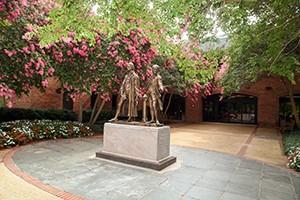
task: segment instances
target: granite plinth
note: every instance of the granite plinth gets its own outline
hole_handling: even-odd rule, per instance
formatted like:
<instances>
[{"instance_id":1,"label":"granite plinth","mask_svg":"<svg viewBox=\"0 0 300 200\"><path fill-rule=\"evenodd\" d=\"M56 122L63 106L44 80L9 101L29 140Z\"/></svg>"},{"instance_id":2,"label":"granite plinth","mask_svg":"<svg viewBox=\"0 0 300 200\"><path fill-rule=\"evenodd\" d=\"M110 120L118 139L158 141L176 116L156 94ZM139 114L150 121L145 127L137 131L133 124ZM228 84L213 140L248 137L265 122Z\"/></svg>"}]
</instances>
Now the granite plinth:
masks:
<instances>
[{"instance_id":1,"label":"granite plinth","mask_svg":"<svg viewBox=\"0 0 300 200\"><path fill-rule=\"evenodd\" d=\"M139 166L153 169L160 170L176 162L176 158L170 155L170 128L167 126L159 127L155 127L139 126L122 124L110 123L105 123L104 128L104 138L103 149L99 152L95 153L97 157Z\"/></svg>"}]
</instances>

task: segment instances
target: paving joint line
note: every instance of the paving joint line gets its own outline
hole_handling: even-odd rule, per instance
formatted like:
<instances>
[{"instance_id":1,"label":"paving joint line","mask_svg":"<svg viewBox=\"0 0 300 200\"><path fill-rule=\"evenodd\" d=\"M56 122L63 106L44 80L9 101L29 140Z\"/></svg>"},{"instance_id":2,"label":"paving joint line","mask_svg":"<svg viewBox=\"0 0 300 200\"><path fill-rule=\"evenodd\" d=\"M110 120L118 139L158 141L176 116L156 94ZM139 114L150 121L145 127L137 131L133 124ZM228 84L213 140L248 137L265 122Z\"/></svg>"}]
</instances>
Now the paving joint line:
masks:
<instances>
[{"instance_id":1,"label":"paving joint line","mask_svg":"<svg viewBox=\"0 0 300 200\"><path fill-rule=\"evenodd\" d=\"M245 140L245 144L244 142L236 155L243 157L245 155L248 148L248 146L252 141L256 134L258 129L258 127L257 125L248 137L246 141Z\"/></svg>"}]
</instances>

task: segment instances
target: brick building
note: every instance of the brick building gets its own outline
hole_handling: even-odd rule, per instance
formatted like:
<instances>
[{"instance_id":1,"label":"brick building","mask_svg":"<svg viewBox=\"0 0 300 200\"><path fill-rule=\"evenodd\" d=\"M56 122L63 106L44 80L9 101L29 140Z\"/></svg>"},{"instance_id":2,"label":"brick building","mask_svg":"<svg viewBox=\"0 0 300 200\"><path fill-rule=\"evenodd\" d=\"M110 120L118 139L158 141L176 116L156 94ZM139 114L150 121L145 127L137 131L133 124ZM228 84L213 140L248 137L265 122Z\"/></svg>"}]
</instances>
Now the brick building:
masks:
<instances>
[{"instance_id":1,"label":"brick building","mask_svg":"<svg viewBox=\"0 0 300 200\"><path fill-rule=\"evenodd\" d=\"M278 126L281 119L285 117L289 114L289 102L287 90L281 81L275 77L266 77L249 86L242 88L239 92L221 100L218 90L214 91L212 95L205 98L201 97L194 101L188 97L185 98L178 95L173 96L168 114L172 119L180 120L188 122L197 122L208 121L223 122L240 123L257 124L260 126ZM74 102L65 94L61 91L59 82L52 78L49 82L49 87L45 93L40 93L37 89L33 89L28 96L25 96L19 99L15 102L14 107L31 108L39 108L43 109L47 108L60 109L70 109L78 112L79 106L79 102ZM294 88L298 109L300 109L300 76ZM90 109L92 104L93 98L87 96L84 101L84 109ZM115 106L115 100L106 104L105 110L112 110Z\"/></svg>"}]
</instances>

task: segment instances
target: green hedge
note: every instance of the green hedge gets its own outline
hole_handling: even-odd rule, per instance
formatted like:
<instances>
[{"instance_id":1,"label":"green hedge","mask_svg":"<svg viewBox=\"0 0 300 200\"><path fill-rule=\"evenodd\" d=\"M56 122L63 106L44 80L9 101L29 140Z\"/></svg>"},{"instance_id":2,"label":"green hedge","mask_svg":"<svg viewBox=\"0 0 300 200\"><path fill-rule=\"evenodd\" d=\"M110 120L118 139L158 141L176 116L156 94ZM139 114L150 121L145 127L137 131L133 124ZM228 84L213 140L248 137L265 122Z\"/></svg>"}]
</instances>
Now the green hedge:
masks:
<instances>
[{"instance_id":1,"label":"green hedge","mask_svg":"<svg viewBox=\"0 0 300 200\"><path fill-rule=\"evenodd\" d=\"M283 142L285 154L288 156L288 167L289 167L299 172L300 170L300 130L295 130L297 131L292 131L284 133L283 134Z\"/></svg>"},{"instance_id":2,"label":"green hedge","mask_svg":"<svg viewBox=\"0 0 300 200\"><path fill-rule=\"evenodd\" d=\"M87 126L81 123L68 121L46 120L36 120L32 121L24 120L17 121L5 122L0 123L0 147L10 147L25 144L32 141L39 140L47 139L66 138L75 137L88 136L93 135L92 130Z\"/></svg>"},{"instance_id":3,"label":"green hedge","mask_svg":"<svg viewBox=\"0 0 300 200\"><path fill-rule=\"evenodd\" d=\"M18 120L38 120L47 119L51 120L70 121L76 121L77 117L76 113L72 111L66 110L59 110L51 109L43 110L33 109L13 108L0 108L0 122L4 122Z\"/></svg>"},{"instance_id":4,"label":"green hedge","mask_svg":"<svg viewBox=\"0 0 300 200\"><path fill-rule=\"evenodd\" d=\"M114 116L114 111L102 111L99 115L98 119L96 120L99 121L106 121L113 118ZM83 122L85 123L89 121L92 111L90 110L86 110L88 111L84 111L83 114Z\"/></svg>"}]
</instances>

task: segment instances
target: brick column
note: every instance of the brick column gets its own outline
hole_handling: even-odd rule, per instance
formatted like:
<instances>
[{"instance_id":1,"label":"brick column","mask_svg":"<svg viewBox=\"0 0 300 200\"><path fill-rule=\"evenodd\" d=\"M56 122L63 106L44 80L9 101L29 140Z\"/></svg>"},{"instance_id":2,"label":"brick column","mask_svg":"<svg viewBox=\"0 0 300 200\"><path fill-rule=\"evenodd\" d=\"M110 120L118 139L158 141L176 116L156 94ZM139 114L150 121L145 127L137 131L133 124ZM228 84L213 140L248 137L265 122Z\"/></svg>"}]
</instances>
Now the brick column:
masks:
<instances>
[{"instance_id":1,"label":"brick column","mask_svg":"<svg viewBox=\"0 0 300 200\"><path fill-rule=\"evenodd\" d=\"M266 92L258 96L258 105L257 110L258 108L257 119L258 125L263 126L270 127L274 127L278 126L279 106L279 101L276 95L275 96L272 92L266 91Z\"/></svg>"},{"instance_id":2,"label":"brick column","mask_svg":"<svg viewBox=\"0 0 300 200\"><path fill-rule=\"evenodd\" d=\"M203 120L203 115L202 98L200 94L199 94L197 99L195 100L188 96L185 99L185 121L188 122L202 122Z\"/></svg>"}]
</instances>

